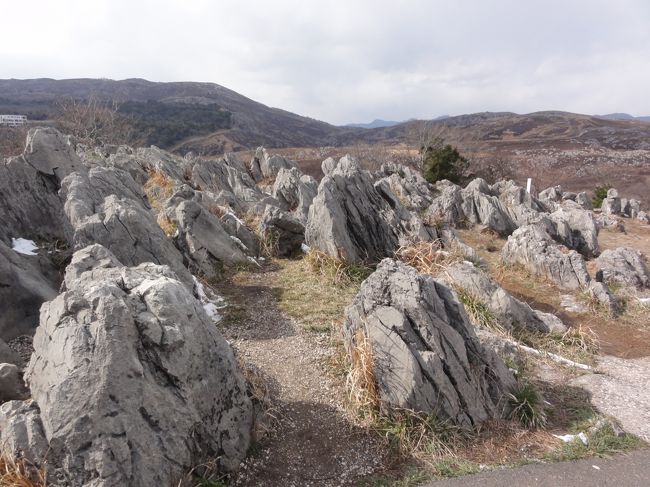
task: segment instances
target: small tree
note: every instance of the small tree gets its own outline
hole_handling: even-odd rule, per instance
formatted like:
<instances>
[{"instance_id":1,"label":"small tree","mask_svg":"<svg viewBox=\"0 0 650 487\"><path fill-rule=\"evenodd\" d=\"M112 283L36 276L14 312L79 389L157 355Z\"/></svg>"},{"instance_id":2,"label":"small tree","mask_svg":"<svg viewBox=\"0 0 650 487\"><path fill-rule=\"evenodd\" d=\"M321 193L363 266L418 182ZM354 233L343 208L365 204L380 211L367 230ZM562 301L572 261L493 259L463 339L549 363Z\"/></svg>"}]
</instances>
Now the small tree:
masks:
<instances>
[{"instance_id":1,"label":"small tree","mask_svg":"<svg viewBox=\"0 0 650 487\"><path fill-rule=\"evenodd\" d=\"M612 186L608 184L603 184L596 187L594 191L594 197L592 198L592 202L593 208L601 208L603 200L607 197L608 190L611 189Z\"/></svg>"},{"instance_id":2,"label":"small tree","mask_svg":"<svg viewBox=\"0 0 650 487\"><path fill-rule=\"evenodd\" d=\"M446 179L454 183L459 184L462 182L464 173L468 167L468 160L459 153L456 147L449 144L445 144L439 137L425 146L421 147L421 151L423 163L424 175L429 182L434 183L439 180Z\"/></svg>"}]
</instances>

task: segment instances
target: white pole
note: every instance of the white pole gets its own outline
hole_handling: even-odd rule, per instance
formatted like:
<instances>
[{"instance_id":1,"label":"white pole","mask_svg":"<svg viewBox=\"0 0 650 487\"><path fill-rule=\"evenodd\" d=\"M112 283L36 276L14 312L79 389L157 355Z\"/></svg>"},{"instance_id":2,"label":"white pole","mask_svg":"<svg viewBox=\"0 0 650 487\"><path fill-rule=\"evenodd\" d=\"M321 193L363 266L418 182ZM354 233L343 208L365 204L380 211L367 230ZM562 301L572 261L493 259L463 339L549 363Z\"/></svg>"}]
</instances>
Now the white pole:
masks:
<instances>
[{"instance_id":1,"label":"white pole","mask_svg":"<svg viewBox=\"0 0 650 487\"><path fill-rule=\"evenodd\" d=\"M526 190L529 194L531 192L532 180L532 178L528 178L527 181L527 186Z\"/></svg>"}]
</instances>

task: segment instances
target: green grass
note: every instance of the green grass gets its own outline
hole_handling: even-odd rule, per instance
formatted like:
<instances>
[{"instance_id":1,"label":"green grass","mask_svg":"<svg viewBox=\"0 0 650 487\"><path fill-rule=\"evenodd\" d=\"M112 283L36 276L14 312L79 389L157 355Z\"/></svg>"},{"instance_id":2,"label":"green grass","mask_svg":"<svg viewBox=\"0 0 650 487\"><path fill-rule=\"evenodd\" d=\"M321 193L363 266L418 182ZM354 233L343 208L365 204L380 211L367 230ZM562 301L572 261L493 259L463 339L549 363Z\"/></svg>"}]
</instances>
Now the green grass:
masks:
<instances>
[{"instance_id":1,"label":"green grass","mask_svg":"<svg viewBox=\"0 0 650 487\"><path fill-rule=\"evenodd\" d=\"M587 446L578 439L570 443L566 443L559 449L553 452L549 456L549 460L558 461L575 460L594 456L603 457L636 449L643 447L648 445L642 440L634 435L628 433L618 436L610 425L606 425L596 431L587 435L588 439Z\"/></svg>"},{"instance_id":2,"label":"green grass","mask_svg":"<svg viewBox=\"0 0 650 487\"><path fill-rule=\"evenodd\" d=\"M510 418L518 420L521 424L528 428L540 428L546 425L547 418L544 406L544 399L532 383L521 383L508 396L508 402L511 408Z\"/></svg>"}]
</instances>

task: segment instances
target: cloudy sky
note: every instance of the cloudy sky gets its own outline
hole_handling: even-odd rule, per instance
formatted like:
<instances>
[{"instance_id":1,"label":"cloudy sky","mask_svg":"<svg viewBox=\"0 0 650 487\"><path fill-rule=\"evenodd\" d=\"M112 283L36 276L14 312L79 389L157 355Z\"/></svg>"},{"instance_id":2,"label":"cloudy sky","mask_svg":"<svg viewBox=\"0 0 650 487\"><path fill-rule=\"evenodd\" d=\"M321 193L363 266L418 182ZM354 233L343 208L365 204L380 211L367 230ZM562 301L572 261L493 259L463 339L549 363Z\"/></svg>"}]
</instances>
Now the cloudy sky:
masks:
<instances>
[{"instance_id":1,"label":"cloudy sky","mask_svg":"<svg viewBox=\"0 0 650 487\"><path fill-rule=\"evenodd\" d=\"M636 115L650 115L650 1L646 0L389 0L259 0L0 0L3 39L0 43L0 78L71 77L144 78L155 81L208 81L218 83L263 103L337 124L384 119L430 118L444 114L458 114L482 111L514 111L518 113L554 109L594 114L623 111Z\"/></svg>"}]
</instances>

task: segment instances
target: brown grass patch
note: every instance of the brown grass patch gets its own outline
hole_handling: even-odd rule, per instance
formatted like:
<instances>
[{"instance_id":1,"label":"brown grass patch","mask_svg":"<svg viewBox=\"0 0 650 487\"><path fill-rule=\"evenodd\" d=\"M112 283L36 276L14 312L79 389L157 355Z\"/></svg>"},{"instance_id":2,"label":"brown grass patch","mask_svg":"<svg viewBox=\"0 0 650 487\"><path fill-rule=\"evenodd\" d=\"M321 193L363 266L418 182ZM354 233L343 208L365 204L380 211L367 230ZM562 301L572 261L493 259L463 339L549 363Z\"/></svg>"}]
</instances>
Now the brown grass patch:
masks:
<instances>
[{"instance_id":1,"label":"brown grass patch","mask_svg":"<svg viewBox=\"0 0 650 487\"><path fill-rule=\"evenodd\" d=\"M4 453L0 457L0 486L13 487L46 487L46 476L44 468L37 468L24 459L17 459L11 458Z\"/></svg>"},{"instance_id":2,"label":"brown grass patch","mask_svg":"<svg viewBox=\"0 0 650 487\"><path fill-rule=\"evenodd\" d=\"M346 380L346 387L348 391L350 401L354 408L359 411L373 416L378 411L379 405L379 394L375 377L374 372L373 356L371 343L364 330L358 329L355 334L352 348L349 355L349 369Z\"/></svg>"},{"instance_id":3,"label":"brown grass patch","mask_svg":"<svg viewBox=\"0 0 650 487\"><path fill-rule=\"evenodd\" d=\"M306 264L313 273L324 277L332 283L337 285L342 284L360 283L364 280L373 272L373 267L362 263L358 264L349 264L339 259L334 258L321 251L311 249L305 257L304 260Z\"/></svg>"},{"instance_id":4,"label":"brown grass patch","mask_svg":"<svg viewBox=\"0 0 650 487\"><path fill-rule=\"evenodd\" d=\"M178 226L176 222L172 220L163 213L159 213L157 218L157 222L159 226L168 237L173 237L178 230Z\"/></svg>"},{"instance_id":5,"label":"brown grass patch","mask_svg":"<svg viewBox=\"0 0 650 487\"><path fill-rule=\"evenodd\" d=\"M432 242L419 242L412 245L400 247L395 253L395 258L413 267L419 272L436 276L452 263L465 261L466 258L458 247L454 247L448 250L443 250L441 242L437 240Z\"/></svg>"},{"instance_id":6,"label":"brown grass patch","mask_svg":"<svg viewBox=\"0 0 650 487\"><path fill-rule=\"evenodd\" d=\"M145 193L152 207L158 212L162 211L164 202L170 197L171 197L174 191L174 184L173 180L158 170L152 170L149 174L149 178L145 183L143 187Z\"/></svg>"}]
</instances>

